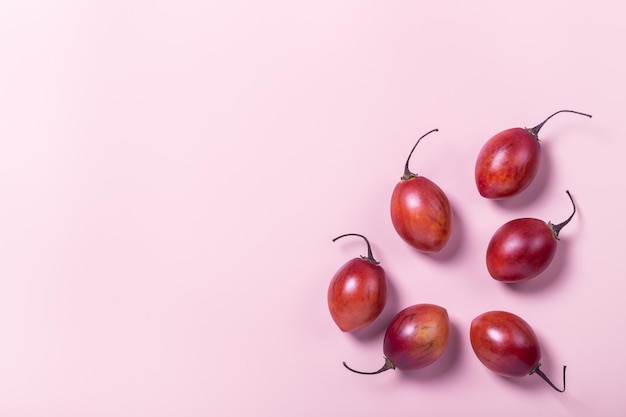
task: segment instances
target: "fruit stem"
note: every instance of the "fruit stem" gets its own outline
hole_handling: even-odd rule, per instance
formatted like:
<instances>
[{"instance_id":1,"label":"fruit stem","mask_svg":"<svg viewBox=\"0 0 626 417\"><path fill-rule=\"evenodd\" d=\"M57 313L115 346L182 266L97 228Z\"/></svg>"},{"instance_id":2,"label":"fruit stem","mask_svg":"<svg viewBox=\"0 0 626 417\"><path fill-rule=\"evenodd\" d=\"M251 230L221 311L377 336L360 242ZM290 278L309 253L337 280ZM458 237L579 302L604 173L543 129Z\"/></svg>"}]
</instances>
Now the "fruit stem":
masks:
<instances>
[{"instance_id":1,"label":"fruit stem","mask_svg":"<svg viewBox=\"0 0 626 417\"><path fill-rule=\"evenodd\" d=\"M565 112L573 113L585 116L591 118L592 116L588 114L579 112L578 111L568 110L559 110L548 117L542 122L533 128L527 129L538 141L538 134L540 130L547 121L557 114Z\"/></svg>"},{"instance_id":2,"label":"fruit stem","mask_svg":"<svg viewBox=\"0 0 626 417\"><path fill-rule=\"evenodd\" d=\"M566 192L569 197L571 202L572 202L573 210L572 214L563 222L556 225L555 225L550 222L548 222L548 224L552 231L555 238L555 239L559 240L558 236L561 229L570 222L574 215L576 211L576 207L572 197L569 191L567 189Z\"/></svg>"},{"instance_id":3,"label":"fruit stem","mask_svg":"<svg viewBox=\"0 0 626 417\"><path fill-rule=\"evenodd\" d=\"M431 133L436 132L439 130L437 129L433 129L420 137L410 152L405 164L404 173L402 177L401 176L401 180L407 180L413 178L417 176L417 174L410 171L409 168L409 161L415 149L422 139Z\"/></svg>"},{"instance_id":4,"label":"fruit stem","mask_svg":"<svg viewBox=\"0 0 626 417\"><path fill-rule=\"evenodd\" d=\"M541 363L539 363L530 371L529 375L531 375L535 373L539 376L546 382L554 389L559 392L565 392L565 378L566 366L563 366L563 388L561 389L555 386L543 372L540 368Z\"/></svg>"},{"instance_id":5,"label":"fruit stem","mask_svg":"<svg viewBox=\"0 0 626 417\"><path fill-rule=\"evenodd\" d=\"M366 375L372 375L381 373L390 369L396 369L396 367L393 363L389 358L385 357L385 362L383 366L378 370L373 372L364 372L352 369L345 363L347 362L343 362L344 367L345 367L349 370L355 373Z\"/></svg>"},{"instance_id":6,"label":"fruit stem","mask_svg":"<svg viewBox=\"0 0 626 417\"><path fill-rule=\"evenodd\" d=\"M365 256L361 256L361 259L363 259L372 263L376 265L378 265L380 262L375 259L374 259L370 243L366 237L362 235L353 233L347 233L349 234L344 234L333 239L332 241L334 242L339 239L343 237L350 236L357 236L363 238L367 244L368 254L365 258Z\"/></svg>"}]
</instances>

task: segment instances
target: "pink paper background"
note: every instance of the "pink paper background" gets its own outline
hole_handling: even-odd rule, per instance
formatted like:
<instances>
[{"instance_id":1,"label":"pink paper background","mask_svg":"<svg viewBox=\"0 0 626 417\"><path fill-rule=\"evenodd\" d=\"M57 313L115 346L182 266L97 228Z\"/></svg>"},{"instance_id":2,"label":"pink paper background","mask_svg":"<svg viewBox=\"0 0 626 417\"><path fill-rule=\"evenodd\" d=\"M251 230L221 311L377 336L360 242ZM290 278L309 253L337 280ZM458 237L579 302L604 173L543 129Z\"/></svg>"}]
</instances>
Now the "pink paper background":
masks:
<instances>
[{"instance_id":1,"label":"pink paper background","mask_svg":"<svg viewBox=\"0 0 626 417\"><path fill-rule=\"evenodd\" d=\"M616 1L438 2L390 1L8 1L0 5L0 416L430 416L622 416L626 411L621 379L626 372L624 277L625 81L623 5ZM389 197L416 137L433 128L441 129L420 144L410 166L445 189L453 205L455 225L452 240L442 253L430 257L412 251L394 234L389 217ZM542 129L543 166L532 187L519 197L500 204L480 198L472 181L475 157L484 140L506 127L531 127L562 107L592 113L593 119L563 113ZM542 369L560 385L561 365L568 365L567 392L559 395L535 376L512 380L493 375L477 361L469 345L468 330L471 318L490 309L506 309L522 316L534 327L543 347ZM492 233L503 222L522 215L560 222L571 213L565 190L570 189L580 210L562 233L556 260L542 277L518 286L501 285L487 276L483 252ZM449 348L439 362L418 372L391 371L372 377L351 374L340 365L345 360L357 369L374 370L381 366L384 325L401 308L424 301L447 307L453 327ZM325 292L332 275L346 260L366 252L361 240L330 241L342 233L365 233L389 277L391 290L387 309L370 328L353 335L341 333L330 319Z\"/></svg>"}]
</instances>

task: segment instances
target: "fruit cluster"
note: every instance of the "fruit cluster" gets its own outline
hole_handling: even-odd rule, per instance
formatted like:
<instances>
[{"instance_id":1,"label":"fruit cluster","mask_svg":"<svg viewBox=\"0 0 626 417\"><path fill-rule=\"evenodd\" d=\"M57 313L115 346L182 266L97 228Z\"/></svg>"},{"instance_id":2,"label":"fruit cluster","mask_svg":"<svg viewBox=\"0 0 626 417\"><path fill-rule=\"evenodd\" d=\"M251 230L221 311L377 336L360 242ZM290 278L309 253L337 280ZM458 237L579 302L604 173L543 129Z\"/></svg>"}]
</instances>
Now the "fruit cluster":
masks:
<instances>
[{"instance_id":1,"label":"fruit cluster","mask_svg":"<svg viewBox=\"0 0 626 417\"><path fill-rule=\"evenodd\" d=\"M400 182L395 186L391 198L390 210L393 227L399 236L409 245L423 253L437 253L446 245L452 230L452 212L449 201L443 190L432 181L409 170L409 160L421 139L438 130L434 129L420 137L409 153ZM498 133L485 143L478 154L475 167L475 182L480 195L488 199L506 199L521 193L529 186L538 171L541 151L538 134L543 125L556 114L567 112L592 117L587 114L569 110L559 110L533 128L512 128ZM563 369L563 388L556 387L540 369L541 349L532 327L520 317L507 311L488 311L471 320L469 335L473 351L482 364L495 373L509 377L537 374L558 392L565 392L565 365ZM574 210L564 222L556 224L532 218L520 218L507 222L496 231L489 242L486 253L487 270L493 279L508 283L515 283L536 277L548 267L555 255L560 230L571 221L577 209L570 192L566 191ZM416 304L399 311L387 326L383 341L384 365L375 372L363 372L352 369L344 362L346 368L359 374L377 374L390 369L418 369L430 365L441 356L447 345L450 325L447 309L433 304ZM364 235L352 233L339 236L332 241L348 236L362 237L367 245L368 255L350 260L335 273L328 288L327 300L331 316L341 331L350 332L366 327L378 317L384 308L387 300L387 279L384 270L373 256L370 243Z\"/></svg>"}]
</instances>

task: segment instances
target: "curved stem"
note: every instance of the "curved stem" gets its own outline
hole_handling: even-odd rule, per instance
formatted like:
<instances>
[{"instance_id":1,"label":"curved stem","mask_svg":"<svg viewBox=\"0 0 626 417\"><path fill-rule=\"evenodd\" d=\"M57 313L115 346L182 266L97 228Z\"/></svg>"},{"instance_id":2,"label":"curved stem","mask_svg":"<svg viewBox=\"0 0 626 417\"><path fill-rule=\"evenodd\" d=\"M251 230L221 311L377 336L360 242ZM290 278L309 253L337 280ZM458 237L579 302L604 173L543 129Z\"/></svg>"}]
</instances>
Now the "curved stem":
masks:
<instances>
[{"instance_id":1,"label":"curved stem","mask_svg":"<svg viewBox=\"0 0 626 417\"><path fill-rule=\"evenodd\" d=\"M433 129L420 137L410 152L405 164L404 173L402 177L400 178L403 180L407 180L413 178L417 176L417 174L410 171L408 165L409 167L409 161L415 149L422 139L431 133L436 132L439 130L437 129Z\"/></svg>"},{"instance_id":2,"label":"curved stem","mask_svg":"<svg viewBox=\"0 0 626 417\"><path fill-rule=\"evenodd\" d=\"M391 360L386 357L385 358L385 362L383 366L378 370L373 372L364 372L352 369L345 363L347 362L343 362L344 367L345 367L349 370L355 373L366 375L371 375L378 374L391 369L396 369L396 367Z\"/></svg>"},{"instance_id":3,"label":"curved stem","mask_svg":"<svg viewBox=\"0 0 626 417\"><path fill-rule=\"evenodd\" d=\"M578 114L581 115L591 118L592 116L588 114L579 112L578 111L568 110L559 110L548 117L542 122L533 128L527 130L537 139L538 139L538 134L540 130L547 121L557 114L565 112Z\"/></svg>"},{"instance_id":4,"label":"curved stem","mask_svg":"<svg viewBox=\"0 0 626 417\"><path fill-rule=\"evenodd\" d=\"M559 392L565 392L565 380L566 366L563 366L563 388L561 389L555 386L543 372L540 368L541 363L539 363L530 371L529 375L531 375L535 373L539 376L546 382L555 390Z\"/></svg>"},{"instance_id":5,"label":"curved stem","mask_svg":"<svg viewBox=\"0 0 626 417\"><path fill-rule=\"evenodd\" d=\"M558 235L561 229L571 221L576 211L576 207L572 197L569 191L567 189L566 192L568 196L569 197L573 207L573 211L571 215L563 222L556 225L555 225L550 222L548 223L550 228L551 228L554 236L558 241L559 239Z\"/></svg>"},{"instance_id":6,"label":"curved stem","mask_svg":"<svg viewBox=\"0 0 626 417\"><path fill-rule=\"evenodd\" d=\"M356 236L360 237L364 239L367 245L368 254L366 257L362 256L360 257L363 259L377 265L380 263L375 259L374 259L370 243L366 237L360 234L352 233L347 233L349 234L344 234L333 239L332 241L334 242L339 239L348 236Z\"/></svg>"}]
</instances>

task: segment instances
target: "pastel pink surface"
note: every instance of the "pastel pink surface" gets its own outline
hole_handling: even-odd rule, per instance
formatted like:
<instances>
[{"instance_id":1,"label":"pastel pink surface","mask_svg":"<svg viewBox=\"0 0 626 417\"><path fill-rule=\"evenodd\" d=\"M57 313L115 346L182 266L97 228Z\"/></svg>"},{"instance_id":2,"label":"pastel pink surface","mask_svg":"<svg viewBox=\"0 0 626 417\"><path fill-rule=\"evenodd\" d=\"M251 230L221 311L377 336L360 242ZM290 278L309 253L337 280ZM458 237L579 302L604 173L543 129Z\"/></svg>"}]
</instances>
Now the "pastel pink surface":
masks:
<instances>
[{"instance_id":1,"label":"pastel pink surface","mask_svg":"<svg viewBox=\"0 0 626 417\"><path fill-rule=\"evenodd\" d=\"M621 188L625 175L624 75L622 7L618 2L524 2L520 6L481 0L473 3L365 2L74 1L40 2L1 2L0 7L0 416L257 416L384 415L473 416L620 416L626 405L619 378L624 374L622 320L626 316ZM454 212L452 237L442 252L429 256L410 249L394 232L389 215L389 198L416 137L435 127L440 131L419 145L410 167L445 190ZM567 391L560 395L534 376L510 380L491 373L473 356L468 335L471 319L488 310L508 310L524 318L534 329L541 344L543 371L558 381L562 365L568 365ZM474 160L484 141L504 128L532 126L563 107L590 113L593 119L562 113L541 129L542 160L535 182L517 198L494 202L479 197L474 182ZM520 216L560 221L571 212L564 191L570 189L579 211L562 233L553 263L541 276L515 286L494 282L485 269L485 249L491 235L502 223ZM389 278L388 306L371 326L354 334L340 333L327 311L326 291L333 274L347 260L365 252L361 241L330 241L342 233L366 234ZM382 339L387 322L403 307L427 302L447 308L451 322L449 345L439 361L422 370L365 376L347 372L342 361L357 369L375 369L382 364Z\"/></svg>"}]
</instances>

